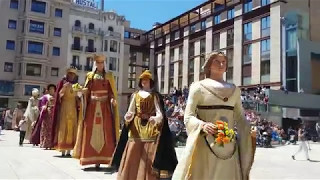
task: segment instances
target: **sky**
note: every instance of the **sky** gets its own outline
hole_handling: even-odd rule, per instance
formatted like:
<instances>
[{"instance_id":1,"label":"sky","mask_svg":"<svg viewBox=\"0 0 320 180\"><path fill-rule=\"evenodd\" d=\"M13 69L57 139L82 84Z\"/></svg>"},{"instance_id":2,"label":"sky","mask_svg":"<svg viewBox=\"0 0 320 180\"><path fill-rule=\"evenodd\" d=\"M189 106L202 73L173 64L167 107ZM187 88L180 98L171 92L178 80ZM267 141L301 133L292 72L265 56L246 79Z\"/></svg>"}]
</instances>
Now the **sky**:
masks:
<instances>
[{"instance_id":1,"label":"sky","mask_svg":"<svg viewBox=\"0 0 320 180\"><path fill-rule=\"evenodd\" d=\"M130 26L137 29L148 30L152 29L152 25L156 22L163 23L181 14L206 1L207 0L105 0L105 10L113 10L119 14L125 16L126 20L130 21ZM98 2L101 0L95 0Z\"/></svg>"}]
</instances>

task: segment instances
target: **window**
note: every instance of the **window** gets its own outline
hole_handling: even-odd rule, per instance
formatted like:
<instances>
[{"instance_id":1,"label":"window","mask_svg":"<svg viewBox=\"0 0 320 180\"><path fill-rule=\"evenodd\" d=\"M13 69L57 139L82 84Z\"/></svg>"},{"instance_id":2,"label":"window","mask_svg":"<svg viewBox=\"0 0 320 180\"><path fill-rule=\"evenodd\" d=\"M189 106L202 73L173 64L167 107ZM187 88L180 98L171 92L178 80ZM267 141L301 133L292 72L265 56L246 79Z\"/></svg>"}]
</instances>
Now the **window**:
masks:
<instances>
[{"instance_id":1,"label":"window","mask_svg":"<svg viewBox=\"0 0 320 180\"><path fill-rule=\"evenodd\" d=\"M117 59L113 57L110 57L109 60L109 70L114 71L118 70L117 69Z\"/></svg>"},{"instance_id":2,"label":"window","mask_svg":"<svg viewBox=\"0 0 320 180\"><path fill-rule=\"evenodd\" d=\"M108 51L108 40L104 40L104 51Z\"/></svg>"},{"instance_id":3,"label":"window","mask_svg":"<svg viewBox=\"0 0 320 180\"><path fill-rule=\"evenodd\" d=\"M170 49L170 62L173 62L174 60L174 48Z\"/></svg>"},{"instance_id":4,"label":"window","mask_svg":"<svg viewBox=\"0 0 320 180\"><path fill-rule=\"evenodd\" d=\"M172 78L174 77L174 65L172 62L169 66L169 77Z\"/></svg>"},{"instance_id":5,"label":"window","mask_svg":"<svg viewBox=\"0 0 320 180\"><path fill-rule=\"evenodd\" d=\"M243 64L246 64L251 63L252 59L252 44L247 44L249 45L245 45L243 48Z\"/></svg>"},{"instance_id":6,"label":"window","mask_svg":"<svg viewBox=\"0 0 320 180\"><path fill-rule=\"evenodd\" d=\"M265 17L261 19L261 37L265 37L270 36L270 16L266 16L268 17Z\"/></svg>"},{"instance_id":7,"label":"window","mask_svg":"<svg viewBox=\"0 0 320 180\"><path fill-rule=\"evenodd\" d=\"M31 20L30 21L29 31L32 32L37 33L44 34L44 22L40 22Z\"/></svg>"},{"instance_id":8,"label":"window","mask_svg":"<svg viewBox=\"0 0 320 180\"><path fill-rule=\"evenodd\" d=\"M286 51L296 51L297 47L297 31L296 27L294 27L292 28L286 29Z\"/></svg>"},{"instance_id":9,"label":"window","mask_svg":"<svg viewBox=\"0 0 320 180\"><path fill-rule=\"evenodd\" d=\"M33 54L37 54L42 55L43 53L43 43L39 42L29 41L28 44L28 53Z\"/></svg>"},{"instance_id":10,"label":"window","mask_svg":"<svg viewBox=\"0 0 320 180\"><path fill-rule=\"evenodd\" d=\"M270 60L270 39L265 40L261 41L261 61L266 61Z\"/></svg>"},{"instance_id":11,"label":"window","mask_svg":"<svg viewBox=\"0 0 320 180\"><path fill-rule=\"evenodd\" d=\"M244 41L247 41L252 40L252 23L250 22L245 24L244 25L244 33L243 31L244 35Z\"/></svg>"},{"instance_id":12,"label":"window","mask_svg":"<svg viewBox=\"0 0 320 180\"><path fill-rule=\"evenodd\" d=\"M9 20L8 23L8 28L11 29L16 29L16 25L17 21L15 20Z\"/></svg>"},{"instance_id":13,"label":"window","mask_svg":"<svg viewBox=\"0 0 320 180\"><path fill-rule=\"evenodd\" d=\"M60 48L58 47L53 47L52 55L55 56L60 56Z\"/></svg>"},{"instance_id":14,"label":"window","mask_svg":"<svg viewBox=\"0 0 320 180\"><path fill-rule=\"evenodd\" d=\"M54 28L54 36L61 37L61 28Z\"/></svg>"},{"instance_id":15,"label":"window","mask_svg":"<svg viewBox=\"0 0 320 180\"><path fill-rule=\"evenodd\" d=\"M29 64L29 62L26 66L26 75L31 76L41 76L41 71L42 65L40 64Z\"/></svg>"},{"instance_id":16,"label":"window","mask_svg":"<svg viewBox=\"0 0 320 180\"><path fill-rule=\"evenodd\" d=\"M228 62L227 61L228 67L233 67L234 52L233 49L227 49L226 52L226 54Z\"/></svg>"},{"instance_id":17,"label":"window","mask_svg":"<svg viewBox=\"0 0 320 180\"><path fill-rule=\"evenodd\" d=\"M266 5L270 4L270 0L261 0L261 6L266 6Z\"/></svg>"},{"instance_id":18,"label":"window","mask_svg":"<svg viewBox=\"0 0 320 180\"><path fill-rule=\"evenodd\" d=\"M13 63L7 62L5 62L4 65L4 72L13 72Z\"/></svg>"},{"instance_id":19,"label":"window","mask_svg":"<svg viewBox=\"0 0 320 180\"><path fill-rule=\"evenodd\" d=\"M55 11L55 17L62 17L63 15L63 10L61 9L56 8Z\"/></svg>"},{"instance_id":20,"label":"window","mask_svg":"<svg viewBox=\"0 0 320 180\"><path fill-rule=\"evenodd\" d=\"M131 89L135 89L135 79L129 79L128 82L128 88Z\"/></svg>"},{"instance_id":21,"label":"window","mask_svg":"<svg viewBox=\"0 0 320 180\"><path fill-rule=\"evenodd\" d=\"M218 34L214 34L212 40L213 41L212 44L212 50L215 51L220 49L220 33L216 33Z\"/></svg>"},{"instance_id":22,"label":"window","mask_svg":"<svg viewBox=\"0 0 320 180\"><path fill-rule=\"evenodd\" d=\"M180 76L184 75L182 74L183 70L183 62L181 61L179 61L179 68L178 72L179 76Z\"/></svg>"},{"instance_id":23,"label":"window","mask_svg":"<svg viewBox=\"0 0 320 180\"><path fill-rule=\"evenodd\" d=\"M108 28L108 32L109 31L113 32L114 31L113 27L109 26Z\"/></svg>"},{"instance_id":24,"label":"window","mask_svg":"<svg viewBox=\"0 0 320 180\"><path fill-rule=\"evenodd\" d=\"M245 0L244 3L245 1L244 6L244 13L246 13L252 11L252 0Z\"/></svg>"},{"instance_id":25,"label":"window","mask_svg":"<svg viewBox=\"0 0 320 180\"><path fill-rule=\"evenodd\" d=\"M129 57L130 55L129 59L130 57L130 63L128 64L136 64L137 57L137 53L132 51L131 50Z\"/></svg>"},{"instance_id":26,"label":"window","mask_svg":"<svg viewBox=\"0 0 320 180\"><path fill-rule=\"evenodd\" d=\"M224 9L224 5L223 4L215 3L214 6L214 12L219 11Z\"/></svg>"},{"instance_id":27,"label":"window","mask_svg":"<svg viewBox=\"0 0 320 180\"><path fill-rule=\"evenodd\" d=\"M162 57L161 61L162 59L161 65L164 66L165 64L165 52L163 52L161 57Z\"/></svg>"},{"instance_id":28,"label":"window","mask_svg":"<svg viewBox=\"0 0 320 180\"><path fill-rule=\"evenodd\" d=\"M194 33L196 30L196 25L194 24L190 26L190 33Z\"/></svg>"},{"instance_id":29,"label":"window","mask_svg":"<svg viewBox=\"0 0 320 180\"><path fill-rule=\"evenodd\" d=\"M75 67L79 65L79 56L73 56L72 61L72 62L71 66L75 66Z\"/></svg>"},{"instance_id":30,"label":"window","mask_svg":"<svg viewBox=\"0 0 320 180\"><path fill-rule=\"evenodd\" d=\"M270 81L270 61L262 61L261 64L261 83L271 82Z\"/></svg>"},{"instance_id":31,"label":"window","mask_svg":"<svg viewBox=\"0 0 320 180\"><path fill-rule=\"evenodd\" d=\"M205 30L206 28L206 21L201 21L201 30Z\"/></svg>"},{"instance_id":32,"label":"window","mask_svg":"<svg viewBox=\"0 0 320 180\"><path fill-rule=\"evenodd\" d=\"M226 79L228 83L233 83L233 67L228 67L226 74Z\"/></svg>"},{"instance_id":33,"label":"window","mask_svg":"<svg viewBox=\"0 0 320 180\"><path fill-rule=\"evenodd\" d=\"M234 18L234 14L235 12L234 8L229 10L228 9L227 18L227 19L231 19Z\"/></svg>"},{"instance_id":34,"label":"window","mask_svg":"<svg viewBox=\"0 0 320 180\"><path fill-rule=\"evenodd\" d=\"M41 13L45 14L46 10L46 2L44 2L36 0L32 0L31 7L31 11L39 13Z\"/></svg>"},{"instance_id":35,"label":"window","mask_svg":"<svg viewBox=\"0 0 320 180\"><path fill-rule=\"evenodd\" d=\"M206 50L206 39L201 39L200 42L200 54L205 54Z\"/></svg>"},{"instance_id":36,"label":"window","mask_svg":"<svg viewBox=\"0 0 320 180\"><path fill-rule=\"evenodd\" d=\"M220 17L220 13L219 15L214 16L214 24L219 24L221 19Z\"/></svg>"},{"instance_id":37,"label":"window","mask_svg":"<svg viewBox=\"0 0 320 180\"><path fill-rule=\"evenodd\" d=\"M86 59L86 63L85 70L87 71L91 71L92 70L93 62L92 57L87 57Z\"/></svg>"},{"instance_id":38,"label":"window","mask_svg":"<svg viewBox=\"0 0 320 180\"><path fill-rule=\"evenodd\" d=\"M0 95L7 96L13 96L14 94L14 82L12 81L8 81L0 80ZM3 104L4 105L3 101L2 103L1 101L0 104ZM6 104L8 104L7 102Z\"/></svg>"},{"instance_id":39,"label":"window","mask_svg":"<svg viewBox=\"0 0 320 180\"><path fill-rule=\"evenodd\" d=\"M25 29L25 20L23 20L22 23L22 27L21 32L23 33Z\"/></svg>"},{"instance_id":40,"label":"window","mask_svg":"<svg viewBox=\"0 0 320 180\"><path fill-rule=\"evenodd\" d=\"M51 76L55 76L58 77L59 75L59 68L56 68L52 67L51 70Z\"/></svg>"},{"instance_id":41,"label":"window","mask_svg":"<svg viewBox=\"0 0 320 180\"><path fill-rule=\"evenodd\" d=\"M113 52L117 52L117 41L111 40L110 43L110 51Z\"/></svg>"},{"instance_id":42,"label":"window","mask_svg":"<svg viewBox=\"0 0 320 180\"><path fill-rule=\"evenodd\" d=\"M18 0L10 0L10 8L13 9L18 9Z\"/></svg>"},{"instance_id":43,"label":"window","mask_svg":"<svg viewBox=\"0 0 320 180\"><path fill-rule=\"evenodd\" d=\"M193 42L189 44L189 57L193 57L195 54L194 55L195 51L194 42Z\"/></svg>"},{"instance_id":44,"label":"window","mask_svg":"<svg viewBox=\"0 0 320 180\"><path fill-rule=\"evenodd\" d=\"M75 27L81 27L81 22L78 20L76 20L75 23Z\"/></svg>"},{"instance_id":45,"label":"window","mask_svg":"<svg viewBox=\"0 0 320 180\"><path fill-rule=\"evenodd\" d=\"M15 41L9 40L7 40L6 45L6 49L9 50L15 50Z\"/></svg>"},{"instance_id":46,"label":"window","mask_svg":"<svg viewBox=\"0 0 320 180\"><path fill-rule=\"evenodd\" d=\"M182 60L183 58L183 46L179 46L179 60Z\"/></svg>"},{"instance_id":47,"label":"window","mask_svg":"<svg viewBox=\"0 0 320 180\"><path fill-rule=\"evenodd\" d=\"M227 46L232 46L234 43L234 29L232 28L233 29L228 29L227 32Z\"/></svg>"},{"instance_id":48,"label":"window","mask_svg":"<svg viewBox=\"0 0 320 180\"><path fill-rule=\"evenodd\" d=\"M193 74L194 72L194 59L193 58L189 60L189 74Z\"/></svg>"},{"instance_id":49,"label":"window","mask_svg":"<svg viewBox=\"0 0 320 180\"><path fill-rule=\"evenodd\" d=\"M200 59L200 71L199 72L203 73L204 71L203 66L205 62L205 56L201 56Z\"/></svg>"},{"instance_id":50,"label":"window","mask_svg":"<svg viewBox=\"0 0 320 180\"><path fill-rule=\"evenodd\" d=\"M93 23L89 23L89 28L90 30L94 30L94 24Z\"/></svg>"},{"instance_id":51,"label":"window","mask_svg":"<svg viewBox=\"0 0 320 180\"><path fill-rule=\"evenodd\" d=\"M130 32L126 31L125 30L124 37L125 38L130 38Z\"/></svg>"},{"instance_id":52,"label":"window","mask_svg":"<svg viewBox=\"0 0 320 180\"><path fill-rule=\"evenodd\" d=\"M242 85L250 85L251 83L251 73L252 69L251 64L246 64L248 65L243 65L242 70Z\"/></svg>"},{"instance_id":53,"label":"window","mask_svg":"<svg viewBox=\"0 0 320 180\"><path fill-rule=\"evenodd\" d=\"M31 96L32 94L32 90L35 88L39 90L40 90L40 86L36 85L25 85L24 94L26 96Z\"/></svg>"}]
</instances>

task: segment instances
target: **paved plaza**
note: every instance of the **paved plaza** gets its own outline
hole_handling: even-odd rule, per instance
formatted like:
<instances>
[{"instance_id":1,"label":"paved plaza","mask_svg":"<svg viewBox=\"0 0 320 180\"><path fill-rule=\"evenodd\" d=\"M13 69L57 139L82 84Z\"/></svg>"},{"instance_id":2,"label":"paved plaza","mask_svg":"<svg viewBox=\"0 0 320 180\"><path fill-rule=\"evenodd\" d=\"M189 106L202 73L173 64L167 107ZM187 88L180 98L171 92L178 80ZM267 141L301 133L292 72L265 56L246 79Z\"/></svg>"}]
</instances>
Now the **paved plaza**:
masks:
<instances>
[{"instance_id":1,"label":"paved plaza","mask_svg":"<svg viewBox=\"0 0 320 180\"><path fill-rule=\"evenodd\" d=\"M19 132L9 131L2 131L2 135L0 135L0 179L102 179L106 180L116 179L116 174L108 175L102 171L98 172L94 171L83 171L84 167L80 166L78 160L70 158L61 158L59 152L52 150L43 150L37 147L32 147L32 145L26 144L22 147L18 147ZM256 152L255 162L251 174L251 180L261 180L266 179L270 180L281 179L291 180L296 179L302 180L313 179L320 179L320 144L311 143L311 147L312 149L310 153L311 162L305 160L302 153L296 157L296 161L291 160L291 155L298 149L298 145L293 145L279 146L267 149L263 148L258 148ZM183 148L177 148L178 157L180 158L183 150Z\"/></svg>"}]
</instances>

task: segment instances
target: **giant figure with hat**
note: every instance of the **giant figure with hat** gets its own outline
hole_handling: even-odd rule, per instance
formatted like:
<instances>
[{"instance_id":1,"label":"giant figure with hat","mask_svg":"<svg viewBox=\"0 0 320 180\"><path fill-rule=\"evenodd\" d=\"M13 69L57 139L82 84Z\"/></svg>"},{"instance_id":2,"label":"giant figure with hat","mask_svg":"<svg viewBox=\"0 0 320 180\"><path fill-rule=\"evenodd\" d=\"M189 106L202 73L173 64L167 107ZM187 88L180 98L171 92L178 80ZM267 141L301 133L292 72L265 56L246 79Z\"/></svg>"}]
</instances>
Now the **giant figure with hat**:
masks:
<instances>
[{"instance_id":1,"label":"giant figure with hat","mask_svg":"<svg viewBox=\"0 0 320 180\"><path fill-rule=\"evenodd\" d=\"M63 156L71 156L70 151L73 150L75 144L77 132L77 126L78 120L77 113L77 90L72 86L77 83L77 70L74 66L67 69L66 76L58 83L55 98L54 108L53 112L52 137L52 144L56 150L61 151Z\"/></svg>"},{"instance_id":2,"label":"giant figure with hat","mask_svg":"<svg viewBox=\"0 0 320 180\"><path fill-rule=\"evenodd\" d=\"M80 159L80 165L87 165L94 164L98 170L100 168L100 164L109 164L111 159L119 137L119 127L120 129L119 115L117 101L117 92L114 79L112 72L106 72L105 65L105 56L101 55L94 55L94 61L93 70L87 74L84 89L83 87L84 95L81 111L79 116L80 118L78 129L77 142L74 151L73 157Z\"/></svg>"},{"instance_id":3,"label":"giant figure with hat","mask_svg":"<svg viewBox=\"0 0 320 180\"><path fill-rule=\"evenodd\" d=\"M125 122L113 159L112 164L118 171L117 180L138 180L142 179L155 180L161 178L170 178L177 164L177 160L175 151L170 131L168 126L168 122L165 116L164 103L161 95L154 90L154 82L150 71L146 69L140 76L139 86L140 90L132 94L131 101L127 112L124 118Z\"/></svg>"}]
</instances>

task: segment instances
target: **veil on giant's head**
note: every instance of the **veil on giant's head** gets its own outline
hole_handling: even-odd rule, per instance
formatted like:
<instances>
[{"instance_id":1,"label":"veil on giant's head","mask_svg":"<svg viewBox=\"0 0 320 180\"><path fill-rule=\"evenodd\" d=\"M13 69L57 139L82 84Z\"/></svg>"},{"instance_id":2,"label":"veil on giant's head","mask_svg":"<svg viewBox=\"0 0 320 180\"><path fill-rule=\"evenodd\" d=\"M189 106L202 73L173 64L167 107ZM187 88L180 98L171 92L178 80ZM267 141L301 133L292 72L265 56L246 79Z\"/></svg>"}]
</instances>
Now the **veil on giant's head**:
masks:
<instances>
[{"instance_id":1,"label":"veil on giant's head","mask_svg":"<svg viewBox=\"0 0 320 180\"><path fill-rule=\"evenodd\" d=\"M105 63L106 61L106 56L105 56L101 54L97 54L93 55L92 61L93 63L92 68L92 72L95 72L97 68L96 63L97 62L103 62L104 64L104 70L107 71L107 64Z\"/></svg>"}]
</instances>

